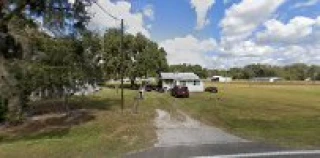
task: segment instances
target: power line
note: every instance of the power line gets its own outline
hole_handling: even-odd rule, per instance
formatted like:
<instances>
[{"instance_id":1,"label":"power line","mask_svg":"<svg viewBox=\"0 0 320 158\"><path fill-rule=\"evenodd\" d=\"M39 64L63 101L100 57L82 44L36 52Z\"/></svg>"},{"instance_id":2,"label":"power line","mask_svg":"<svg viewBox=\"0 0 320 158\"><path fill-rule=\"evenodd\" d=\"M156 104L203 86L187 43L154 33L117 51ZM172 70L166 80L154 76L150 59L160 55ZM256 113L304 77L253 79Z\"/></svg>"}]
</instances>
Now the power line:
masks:
<instances>
[{"instance_id":1,"label":"power line","mask_svg":"<svg viewBox=\"0 0 320 158\"><path fill-rule=\"evenodd\" d=\"M113 15L105 9L97 2L95 2L98 7L105 13L109 16L116 20L120 21L120 19Z\"/></svg>"},{"instance_id":2,"label":"power line","mask_svg":"<svg viewBox=\"0 0 320 158\"><path fill-rule=\"evenodd\" d=\"M120 19L110 13L105 9L96 1L95 0L96 5L106 14L111 17L115 20L121 21L121 25L120 23L121 29L121 40L120 44L121 60L121 75L120 73L121 77L121 109L122 113L124 109L124 91L123 87L124 81L123 82L124 74L124 65L123 67L124 57L123 45L124 37L124 20L122 19ZM104 35L103 38L104 40Z\"/></svg>"},{"instance_id":3,"label":"power line","mask_svg":"<svg viewBox=\"0 0 320 158\"><path fill-rule=\"evenodd\" d=\"M106 14L115 20L121 21L121 19L113 15L104 8L97 2L95 2L100 9ZM123 21L123 22L125 26L130 26L128 25L130 24L125 21ZM131 25L130 27L134 27L133 28L135 27Z\"/></svg>"}]
</instances>

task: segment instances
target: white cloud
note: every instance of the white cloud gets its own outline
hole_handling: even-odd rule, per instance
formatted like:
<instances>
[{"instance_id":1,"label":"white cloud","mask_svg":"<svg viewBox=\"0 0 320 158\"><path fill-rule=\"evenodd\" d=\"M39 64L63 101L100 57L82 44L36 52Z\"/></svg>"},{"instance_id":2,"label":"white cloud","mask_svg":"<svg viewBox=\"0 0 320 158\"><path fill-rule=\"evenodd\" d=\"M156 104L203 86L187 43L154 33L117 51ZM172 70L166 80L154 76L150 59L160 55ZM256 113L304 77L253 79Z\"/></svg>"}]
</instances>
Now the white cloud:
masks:
<instances>
[{"instance_id":1,"label":"white cloud","mask_svg":"<svg viewBox=\"0 0 320 158\"><path fill-rule=\"evenodd\" d=\"M200 30L202 29L210 23L210 21L207 17L208 12L211 7L212 7L215 2L215 0L191 0L190 2L193 9L195 9L195 10L197 17L197 24L195 28L196 30Z\"/></svg>"},{"instance_id":2,"label":"white cloud","mask_svg":"<svg viewBox=\"0 0 320 158\"><path fill-rule=\"evenodd\" d=\"M294 4L292 8L297 9L295 8L300 8L312 6L317 5L315 4L320 3L320 0L304 0L304 2L301 2L295 4L295 6Z\"/></svg>"},{"instance_id":3,"label":"white cloud","mask_svg":"<svg viewBox=\"0 0 320 158\"><path fill-rule=\"evenodd\" d=\"M276 54L284 59L284 60L280 65L286 64L297 63L317 64L319 64L320 62L320 54L318 53L320 50L320 45L306 46L292 45L288 45L280 48L279 49L277 53L279 54Z\"/></svg>"},{"instance_id":4,"label":"white cloud","mask_svg":"<svg viewBox=\"0 0 320 158\"><path fill-rule=\"evenodd\" d=\"M114 16L120 18L118 19L123 18L125 23L126 32L133 34L139 33L140 32L145 35L145 36L150 37L150 33L148 29L147 30L146 25L144 21L144 14L141 12L132 13L131 10L131 3L130 3L126 1L121 1L113 2L110 0L97 0L97 1L105 10L109 12ZM89 24L89 28L92 29L101 29L119 27L120 25L120 21L116 20L109 16L95 4L93 4L88 10L93 16Z\"/></svg>"},{"instance_id":5,"label":"white cloud","mask_svg":"<svg viewBox=\"0 0 320 158\"><path fill-rule=\"evenodd\" d=\"M286 2L286 0L242 0L240 3L234 4L228 9L226 11L225 16L220 23L222 30L221 42L218 45L219 52L214 55L211 59L211 65L208 67L222 68L236 67L254 63L260 63L281 65L298 61L299 57L288 57L284 55L285 50L289 49L292 45L276 46L269 43L255 41L259 38L254 38L259 34L260 40L266 31L257 33L259 27L263 24L267 26L282 23L276 20L268 20L272 17L274 17L276 12L280 6ZM298 20L291 21L301 29L309 26L310 21L298 18ZM297 55L305 54L301 52L308 52L313 51L313 47L307 50L294 50L301 53ZM307 29L299 32L302 36L311 32ZM302 60L309 61L309 55L306 55ZM303 21L303 25L299 23Z\"/></svg>"},{"instance_id":6,"label":"white cloud","mask_svg":"<svg viewBox=\"0 0 320 158\"><path fill-rule=\"evenodd\" d=\"M256 30L258 26L264 22L276 11L278 7L287 0L242 0L239 4L235 4L229 8L226 12L225 18L221 21L220 25L222 28L223 40L228 41L239 41L244 39L248 37Z\"/></svg>"},{"instance_id":7,"label":"white cloud","mask_svg":"<svg viewBox=\"0 0 320 158\"><path fill-rule=\"evenodd\" d=\"M313 39L315 31L318 30L319 32L319 28L316 27L317 23L317 21L320 22L320 17L319 15L318 20L299 16L292 19L286 24L282 23L282 22L275 19L272 19L268 21L264 24L266 28L266 30L262 32L257 34L257 39L259 42L285 44L292 44L299 43L308 42L315 39Z\"/></svg>"},{"instance_id":8,"label":"white cloud","mask_svg":"<svg viewBox=\"0 0 320 158\"><path fill-rule=\"evenodd\" d=\"M169 39L164 41L160 43L160 46L164 48L167 52L168 53L167 57L169 64L182 64L180 63L198 64L204 66L208 63L207 58L207 53L214 51L215 51L217 45L215 40L211 38L210 39L200 40L191 35L187 35L187 36L180 38Z\"/></svg>"},{"instance_id":9,"label":"white cloud","mask_svg":"<svg viewBox=\"0 0 320 158\"><path fill-rule=\"evenodd\" d=\"M271 46L265 45L260 45L250 40L246 41L239 42L230 46L226 46L222 44L220 45L221 49L220 49L222 53L229 54L236 56L253 56L253 57L257 56L261 56L269 54L273 52L274 52L274 50Z\"/></svg>"},{"instance_id":10,"label":"white cloud","mask_svg":"<svg viewBox=\"0 0 320 158\"><path fill-rule=\"evenodd\" d=\"M278 20L274 19L269 20L264 23L266 29L256 33L255 32L254 36L242 41L232 42L227 42L223 41L219 43L219 53L212 57L212 61L210 67L217 68L224 68L244 66L248 64L257 63L276 65L285 65L300 62L310 64L320 64L320 16L314 19L306 17L299 16L291 19L288 23L284 23Z\"/></svg>"},{"instance_id":11,"label":"white cloud","mask_svg":"<svg viewBox=\"0 0 320 158\"><path fill-rule=\"evenodd\" d=\"M257 63L275 65L286 65L295 63L320 64L320 54L318 53L320 50L320 45L308 46L290 45L276 48L274 47L257 45L247 50L252 51L261 49L265 49L265 53L262 55L248 55L234 54L224 55L222 54L211 57L211 65L208 66L211 68L218 68L223 69L233 67L242 67L249 64L253 64ZM268 48L260 48L258 47L270 47Z\"/></svg>"},{"instance_id":12,"label":"white cloud","mask_svg":"<svg viewBox=\"0 0 320 158\"><path fill-rule=\"evenodd\" d=\"M75 0L68 0L68 3L73 4L75 3Z\"/></svg>"},{"instance_id":13,"label":"white cloud","mask_svg":"<svg viewBox=\"0 0 320 158\"><path fill-rule=\"evenodd\" d=\"M154 20L154 9L152 5L147 5L143 10L143 14L147 17L152 20Z\"/></svg>"}]
</instances>

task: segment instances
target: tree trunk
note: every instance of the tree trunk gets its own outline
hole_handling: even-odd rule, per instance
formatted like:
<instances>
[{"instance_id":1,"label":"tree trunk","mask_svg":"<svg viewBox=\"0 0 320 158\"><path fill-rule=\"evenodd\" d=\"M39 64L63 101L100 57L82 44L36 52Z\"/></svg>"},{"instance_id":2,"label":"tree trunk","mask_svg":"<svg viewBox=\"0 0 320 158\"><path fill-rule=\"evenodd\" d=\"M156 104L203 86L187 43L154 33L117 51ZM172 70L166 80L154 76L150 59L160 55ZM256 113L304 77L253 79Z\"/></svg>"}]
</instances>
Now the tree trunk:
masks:
<instances>
[{"instance_id":1,"label":"tree trunk","mask_svg":"<svg viewBox=\"0 0 320 158\"><path fill-rule=\"evenodd\" d=\"M5 98L8 98L8 108L7 119L8 123L13 124L19 123L21 121L22 107L22 97L21 93L16 87L17 82L15 78L9 74L9 73L5 65L5 59L1 53L0 56L0 95Z\"/></svg>"},{"instance_id":2,"label":"tree trunk","mask_svg":"<svg viewBox=\"0 0 320 158\"><path fill-rule=\"evenodd\" d=\"M135 84L135 77L130 79L131 87L132 88L134 88Z\"/></svg>"},{"instance_id":3,"label":"tree trunk","mask_svg":"<svg viewBox=\"0 0 320 158\"><path fill-rule=\"evenodd\" d=\"M70 108L68 102L68 94L64 92L63 95L63 103L66 110L66 113L69 117L70 112Z\"/></svg>"}]
</instances>

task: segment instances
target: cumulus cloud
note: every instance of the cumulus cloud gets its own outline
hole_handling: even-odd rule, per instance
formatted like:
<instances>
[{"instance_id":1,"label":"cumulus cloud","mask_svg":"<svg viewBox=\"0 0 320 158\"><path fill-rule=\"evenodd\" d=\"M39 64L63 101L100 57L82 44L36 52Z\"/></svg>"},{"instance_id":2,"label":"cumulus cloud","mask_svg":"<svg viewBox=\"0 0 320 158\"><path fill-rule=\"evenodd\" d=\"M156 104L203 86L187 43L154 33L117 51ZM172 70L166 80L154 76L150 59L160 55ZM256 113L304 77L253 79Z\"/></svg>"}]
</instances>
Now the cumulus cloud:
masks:
<instances>
[{"instance_id":1,"label":"cumulus cloud","mask_svg":"<svg viewBox=\"0 0 320 158\"><path fill-rule=\"evenodd\" d=\"M315 34L315 31L319 31L318 23L320 23L320 15L317 19L313 19L306 17L299 16L292 19L286 24L282 23L282 22L275 19L272 19L268 21L264 24L266 28L266 30L262 32L257 34L257 39L259 42L274 43L294 44L297 43L309 42L315 40L313 38Z\"/></svg>"},{"instance_id":2,"label":"cumulus cloud","mask_svg":"<svg viewBox=\"0 0 320 158\"><path fill-rule=\"evenodd\" d=\"M265 45L260 45L253 41L249 40L245 41L239 42L230 46L226 46L222 44L220 45L221 49L220 49L222 53L226 54L230 54L236 56L240 56L253 57L266 55L270 53L274 52L274 50L271 46Z\"/></svg>"},{"instance_id":3,"label":"cumulus cloud","mask_svg":"<svg viewBox=\"0 0 320 158\"><path fill-rule=\"evenodd\" d=\"M294 17L287 22L283 22L274 18L275 14L280 6L288 0L242 0L241 2L234 4L226 10L225 17L221 20L220 25L222 29L222 33L220 42L215 44L214 48L207 50L197 50L197 45L201 46L200 40L196 40L193 36L188 36L184 38L178 38L162 42L168 52L168 58L171 64L182 63L184 62L204 65L209 68L226 68L244 66L248 64L259 63L277 65L283 65L301 62L309 64L320 64L320 17L314 18L300 16ZM186 43L199 43L194 46ZM212 52L207 55L206 52Z\"/></svg>"},{"instance_id":4,"label":"cumulus cloud","mask_svg":"<svg viewBox=\"0 0 320 158\"><path fill-rule=\"evenodd\" d=\"M222 34L221 41L219 44L219 53L212 59L214 64L211 66L216 67L220 66L216 64L226 63L224 67L243 66L250 63L254 63L261 62L259 63L269 62L271 63L272 55L277 52L277 49L269 45L265 45L257 42L252 38L251 38L253 34L259 26L269 19L286 0L242 0L240 3L234 4L229 8L225 11L225 17L221 20L220 25L222 28ZM272 63L277 63L274 60Z\"/></svg>"},{"instance_id":5,"label":"cumulus cloud","mask_svg":"<svg viewBox=\"0 0 320 158\"><path fill-rule=\"evenodd\" d=\"M225 14L225 18L221 21L220 25L222 28L223 40L230 41L239 41L244 39L251 35L253 31L255 31L257 27L267 20L277 9L277 8L287 0L242 0L239 4L235 4L228 9Z\"/></svg>"},{"instance_id":6,"label":"cumulus cloud","mask_svg":"<svg viewBox=\"0 0 320 158\"><path fill-rule=\"evenodd\" d=\"M216 68L223 69L233 67L241 67L250 64L258 63L276 65L285 65L300 62L310 64L316 64L320 63L320 16L314 19L305 17L298 16L293 18L286 24L280 21L273 19L265 21L265 29L255 33L255 35L245 40L235 42L231 42L220 41L218 44L215 39L208 39L200 40L191 35L180 38L175 38L166 40L160 43L160 46L164 47L168 54L168 58L169 64L178 64L182 63L199 64L208 68Z\"/></svg>"},{"instance_id":7,"label":"cumulus cloud","mask_svg":"<svg viewBox=\"0 0 320 158\"><path fill-rule=\"evenodd\" d=\"M169 39L164 41L160 43L160 46L164 48L167 52L168 53L167 57L169 64L183 64L181 63L198 64L204 66L208 63L207 58L207 53L214 51L216 48L217 44L215 40L211 38L203 40L200 40L195 37L191 35L187 35L187 36L179 38Z\"/></svg>"},{"instance_id":8,"label":"cumulus cloud","mask_svg":"<svg viewBox=\"0 0 320 158\"><path fill-rule=\"evenodd\" d=\"M207 17L208 12L211 7L212 7L215 2L215 0L191 0L190 2L192 7L195 11L197 16L197 24L195 28L197 30L201 30L210 23L210 21Z\"/></svg>"},{"instance_id":9,"label":"cumulus cloud","mask_svg":"<svg viewBox=\"0 0 320 158\"><path fill-rule=\"evenodd\" d=\"M283 58L283 62L279 64L281 65L284 64L299 63L316 64L320 63L320 56L319 54L320 46L312 45L307 46L293 45L287 45L289 46L280 47L277 53L277 55L282 58Z\"/></svg>"},{"instance_id":10,"label":"cumulus cloud","mask_svg":"<svg viewBox=\"0 0 320 158\"><path fill-rule=\"evenodd\" d=\"M294 4L292 8L296 9L297 8L302 8L317 5L315 4L320 3L320 0L305 0L307 1L296 3L295 6Z\"/></svg>"},{"instance_id":11,"label":"cumulus cloud","mask_svg":"<svg viewBox=\"0 0 320 158\"><path fill-rule=\"evenodd\" d=\"M145 14L143 12L139 12L133 13L131 11L131 3L130 3L126 1L120 1L114 2L110 0L97 0L98 3L106 10L116 17L120 18L119 19L123 18L125 23L126 32L133 34L139 33L139 32L143 34L148 37L150 37L150 33L146 26L145 22L144 21ZM120 21L116 20L109 16L105 13L95 4L93 4L88 10L92 15L92 17L89 24L89 28L92 29L101 29L119 27L120 25Z\"/></svg>"},{"instance_id":12,"label":"cumulus cloud","mask_svg":"<svg viewBox=\"0 0 320 158\"><path fill-rule=\"evenodd\" d=\"M154 20L154 9L152 5L147 5L143 10L143 14L151 20Z\"/></svg>"},{"instance_id":13,"label":"cumulus cloud","mask_svg":"<svg viewBox=\"0 0 320 158\"><path fill-rule=\"evenodd\" d=\"M320 63L320 54L318 53L320 50L320 45L308 46L290 45L286 45L288 46L276 47L263 48L261 49L265 49L263 55L256 55L252 54L252 55L231 54L225 55L221 54L215 55L211 57L211 61L209 67L212 68L218 68L223 69L233 67L242 67L249 64L255 64L257 63L275 65L285 65L289 64L298 63L316 64ZM253 51L256 49L259 49L259 47L264 47L266 46L257 45L249 49Z\"/></svg>"},{"instance_id":14,"label":"cumulus cloud","mask_svg":"<svg viewBox=\"0 0 320 158\"><path fill-rule=\"evenodd\" d=\"M212 61L210 67L217 68L226 68L244 66L248 64L258 63L276 65L283 65L301 62L301 63L314 64L320 64L320 16L314 19L308 17L298 16L291 19L286 23L275 19L266 20L264 23L265 28L263 30L255 31L253 35L245 39L231 42L221 41L218 45L219 53L214 55L211 59Z\"/></svg>"}]
</instances>

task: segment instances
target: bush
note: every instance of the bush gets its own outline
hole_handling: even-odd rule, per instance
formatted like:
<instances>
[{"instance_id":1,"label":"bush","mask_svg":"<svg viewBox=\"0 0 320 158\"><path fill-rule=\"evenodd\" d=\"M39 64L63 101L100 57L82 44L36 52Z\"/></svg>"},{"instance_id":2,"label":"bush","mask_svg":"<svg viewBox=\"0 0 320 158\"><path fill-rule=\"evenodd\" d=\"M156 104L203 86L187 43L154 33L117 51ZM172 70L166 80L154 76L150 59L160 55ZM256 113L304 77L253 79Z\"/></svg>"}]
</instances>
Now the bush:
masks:
<instances>
[{"instance_id":1,"label":"bush","mask_svg":"<svg viewBox=\"0 0 320 158\"><path fill-rule=\"evenodd\" d=\"M6 115L8 109L7 108L7 100L2 98L0 95L0 122L1 122L5 121Z\"/></svg>"}]
</instances>

